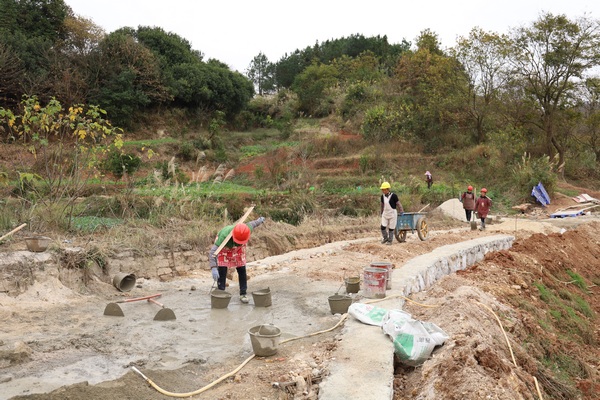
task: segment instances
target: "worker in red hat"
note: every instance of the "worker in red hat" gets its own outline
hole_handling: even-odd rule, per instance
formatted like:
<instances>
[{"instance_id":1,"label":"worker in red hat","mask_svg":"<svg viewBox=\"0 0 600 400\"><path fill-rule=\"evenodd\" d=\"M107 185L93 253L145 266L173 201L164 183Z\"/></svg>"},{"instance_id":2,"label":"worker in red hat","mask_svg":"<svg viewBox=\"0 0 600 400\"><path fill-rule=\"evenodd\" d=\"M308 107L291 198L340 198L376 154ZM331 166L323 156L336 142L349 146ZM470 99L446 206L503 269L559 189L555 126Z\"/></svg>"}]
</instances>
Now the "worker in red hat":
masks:
<instances>
[{"instance_id":1,"label":"worker in red hat","mask_svg":"<svg viewBox=\"0 0 600 400\"><path fill-rule=\"evenodd\" d=\"M209 251L209 263L213 278L217 283L218 289L225 290L226 286L226 281L228 268L236 268L238 274L240 301L248 304L247 289L246 256L246 245L250 238L252 230L261 225L265 219L263 216L253 221L246 223L240 223L222 228L217 235L213 244ZM215 256L216 251L231 232L231 237L219 253Z\"/></svg>"},{"instance_id":2,"label":"worker in red hat","mask_svg":"<svg viewBox=\"0 0 600 400\"><path fill-rule=\"evenodd\" d=\"M481 227L478 229L482 231L486 229L485 224L485 220L487 217L490 209L492 205L492 201L487 195L487 188L481 188L480 196L476 199L475 206L475 211L478 217L481 221Z\"/></svg>"},{"instance_id":3,"label":"worker in red hat","mask_svg":"<svg viewBox=\"0 0 600 400\"><path fill-rule=\"evenodd\" d=\"M471 221L472 214L475 209L476 196L473 191L473 186L467 186L467 191L463 192L460 198L460 201L463 205L465 211L467 222Z\"/></svg>"}]
</instances>

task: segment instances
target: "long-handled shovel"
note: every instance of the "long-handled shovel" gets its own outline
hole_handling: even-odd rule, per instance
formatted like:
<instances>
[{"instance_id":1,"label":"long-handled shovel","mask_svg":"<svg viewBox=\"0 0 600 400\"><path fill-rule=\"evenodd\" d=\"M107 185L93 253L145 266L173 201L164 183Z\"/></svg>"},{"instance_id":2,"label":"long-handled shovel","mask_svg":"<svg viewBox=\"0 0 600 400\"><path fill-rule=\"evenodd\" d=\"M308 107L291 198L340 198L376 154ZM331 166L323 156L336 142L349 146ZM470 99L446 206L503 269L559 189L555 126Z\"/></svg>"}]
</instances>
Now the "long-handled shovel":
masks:
<instances>
[{"instance_id":1,"label":"long-handled shovel","mask_svg":"<svg viewBox=\"0 0 600 400\"><path fill-rule=\"evenodd\" d=\"M154 320L162 321L169 320L175 320L176 318L175 314L174 313L171 309L167 308L165 308L163 304L156 301L152 298L150 298L146 301L159 305L161 308L157 313L154 318Z\"/></svg>"},{"instance_id":2,"label":"long-handled shovel","mask_svg":"<svg viewBox=\"0 0 600 400\"><path fill-rule=\"evenodd\" d=\"M471 230L477 230L477 224L475 212L474 210L472 213L472 220L470 222Z\"/></svg>"},{"instance_id":3,"label":"long-handled shovel","mask_svg":"<svg viewBox=\"0 0 600 400\"><path fill-rule=\"evenodd\" d=\"M144 300L148 300L162 296L159 294L151 295L137 298L121 300L111 303L107 304L104 311L104 315L115 316L125 316L121 308L117 303L125 303L139 301Z\"/></svg>"}]
</instances>

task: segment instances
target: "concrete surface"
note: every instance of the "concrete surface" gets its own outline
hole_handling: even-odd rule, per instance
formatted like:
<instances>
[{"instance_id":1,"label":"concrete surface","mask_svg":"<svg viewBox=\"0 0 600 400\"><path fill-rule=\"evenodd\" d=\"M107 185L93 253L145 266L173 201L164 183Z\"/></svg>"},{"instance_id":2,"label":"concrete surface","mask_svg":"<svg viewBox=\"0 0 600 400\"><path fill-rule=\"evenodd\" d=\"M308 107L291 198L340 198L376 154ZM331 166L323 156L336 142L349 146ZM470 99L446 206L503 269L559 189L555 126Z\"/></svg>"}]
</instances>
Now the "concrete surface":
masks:
<instances>
[{"instance_id":1,"label":"concrete surface","mask_svg":"<svg viewBox=\"0 0 600 400\"><path fill-rule=\"evenodd\" d=\"M228 290L234 295L228 308L221 310L211 309L209 292L212 281L208 273L199 278L164 282L140 278L139 285L129 293L133 298L155 293L164 294L159 300L175 312L178 320L157 322L152 320L158 306L145 302L121 304L125 317L102 316L106 301L80 295L58 285L56 266L44 265L45 273L26 294L13 298L0 293L2 317L12 318L27 330L27 341L42 358L5 370L11 380L0 383L0 399L26 393L46 393L63 385L86 381L93 384L117 378L128 371L131 365L141 366L145 369L176 369L189 362L219 364L227 360L243 360L253 353L247 329L265 323L273 323L282 330L282 340L333 327L339 320L340 315L331 315L327 299L340 288L330 281L314 279L310 276L297 277L290 281L289 268L313 262L315 257L325 256L332 266L347 263L346 255L336 254L350 243L375 241L371 239L337 242L316 248L268 258L247 264L253 268L268 270L275 263L279 270L257 276L250 281L249 291L271 287L273 307L255 308L252 303L241 305L235 282ZM393 342L382 333L380 328L363 324L350 316L341 331L339 345L330 366L330 374L320 385L320 399L391 399L393 392ZM378 305L387 309L402 308L402 298L389 298L394 295L407 295L427 288L444 275L463 269L482 259L487 252L508 248L512 245L513 236L497 235L440 247L431 253L414 258L392 273L392 288ZM32 254L13 254L11 259L2 257L1 269L11 265L48 263L48 253ZM22 331L7 330L0 326L0 343L10 344L23 340ZM359 258L352 262L364 265Z\"/></svg>"},{"instance_id":2,"label":"concrete surface","mask_svg":"<svg viewBox=\"0 0 600 400\"><path fill-rule=\"evenodd\" d=\"M343 337L335 353L335 360L330 363L330 375L321 382L319 400L334 400L351 399L356 400L393 399L393 374L394 370L393 359L393 342L382 331L380 327L363 324L349 315L343 331ZM402 309L403 299L395 296L405 296L428 288L443 276L468 267L483 259L486 253L510 248L514 240L514 236L504 235L495 235L440 247L430 253L414 258L401 267L393 270L391 289L386 291L386 297L376 305L388 309Z\"/></svg>"}]
</instances>

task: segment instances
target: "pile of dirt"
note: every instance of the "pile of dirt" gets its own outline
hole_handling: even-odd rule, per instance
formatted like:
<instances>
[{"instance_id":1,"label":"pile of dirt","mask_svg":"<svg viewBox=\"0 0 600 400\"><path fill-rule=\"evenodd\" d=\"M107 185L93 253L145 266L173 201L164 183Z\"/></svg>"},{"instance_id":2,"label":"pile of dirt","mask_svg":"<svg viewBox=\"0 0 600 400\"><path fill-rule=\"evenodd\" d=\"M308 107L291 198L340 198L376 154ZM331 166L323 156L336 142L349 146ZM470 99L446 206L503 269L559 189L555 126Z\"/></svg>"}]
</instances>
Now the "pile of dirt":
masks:
<instances>
[{"instance_id":1,"label":"pile of dirt","mask_svg":"<svg viewBox=\"0 0 600 400\"><path fill-rule=\"evenodd\" d=\"M462 272L445 277L430 290L416 294L413 300L437 306L427 309L409 301L405 308L417 318L434 322L452 336L420 369L398 366L395 378L395 400L408 399L478 399L487 398L510 399L538 399L537 384L544 399L600 399L600 350L598 346L600 303L597 286L600 282L600 223L594 222L561 234L535 234L526 239L518 240L511 249L489 254L484 261Z\"/></svg>"}]
</instances>

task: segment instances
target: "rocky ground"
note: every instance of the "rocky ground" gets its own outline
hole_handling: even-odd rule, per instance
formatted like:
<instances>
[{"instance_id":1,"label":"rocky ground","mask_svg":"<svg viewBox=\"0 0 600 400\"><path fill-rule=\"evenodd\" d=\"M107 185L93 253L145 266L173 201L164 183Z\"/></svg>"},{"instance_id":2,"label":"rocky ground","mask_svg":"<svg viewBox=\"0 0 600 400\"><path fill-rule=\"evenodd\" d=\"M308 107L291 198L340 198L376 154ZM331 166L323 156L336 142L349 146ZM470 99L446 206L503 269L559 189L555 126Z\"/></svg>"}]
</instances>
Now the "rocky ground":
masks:
<instances>
[{"instance_id":1,"label":"rocky ground","mask_svg":"<svg viewBox=\"0 0 600 400\"><path fill-rule=\"evenodd\" d=\"M295 248L311 247L330 242L359 238L367 239L330 252L303 250L279 261L250 268L250 286L259 284L262 276L284 272L288 286L307 279L311 285L327 285L336 289L346 276L357 275L374 259L391 261L397 269L410 259L444 245L498 233L512 234L517 238L512 249L488 255L484 261L460 273L445 277L429 290L413 296L404 308L416 318L434 322L452 337L420 368L397 366L395 378L395 399L536 399L541 393L544 399L600 398L598 334L600 267L600 223L595 215L566 220L548 220L543 212L508 218L499 218L483 232L470 229L469 224L448 217L456 207L450 203L447 210L432 210L428 216L430 231L428 240L420 241L415 234L409 234L407 242L386 246L379 243L373 221L337 221L335 228L319 223L296 232ZM109 330L80 334L99 317L85 312L84 304L125 298L116 296L114 287L103 279L90 277L82 294L81 279L72 279L49 265L30 272L31 281L19 278L21 288L16 293L13 285L0 296L0 398L29 399L163 399L171 397L152 388L139 376L129 370L122 369L124 375L96 384L86 382L70 383L48 393L39 394L23 392L6 398L2 393L22 376L31 375L33 386L41 368L56 368L56 381L61 379L60 359L69 360L82 349L104 355L111 352L128 352L127 346L115 348L108 345ZM202 399L317 399L318 384L335 352L336 342L343 339L338 328L328 332L281 345L276 356L255 358L222 382L193 397ZM185 365L174 368L153 369L152 353L161 352L163 365L169 351L155 342L156 348L136 364L162 388L175 392L193 392L240 366L240 354L212 363L201 357L188 359ZM257 260L271 254L268 249L292 250L280 239L292 229L268 221L251 241L252 257ZM210 275L204 264L203 253L188 255L197 261L197 267L186 270L187 275L173 278L168 284L182 283L184 293L210 289ZM156 269L148 259L139 260L128 258L130 268L143 276L148 288L158 288ZM315 319L313 331L336 325L337 317L322 313ZM557 371L559 366L577 376L576 385L570 385ZM123 265L122 260L110 260L114 264ZM572 204L565 198L563 207ZM495 314L503 324L500 329ZM297 286L301 292L309 287ZM568 323L568 329L559 329Z\"/></svg>"}]
</instances>

